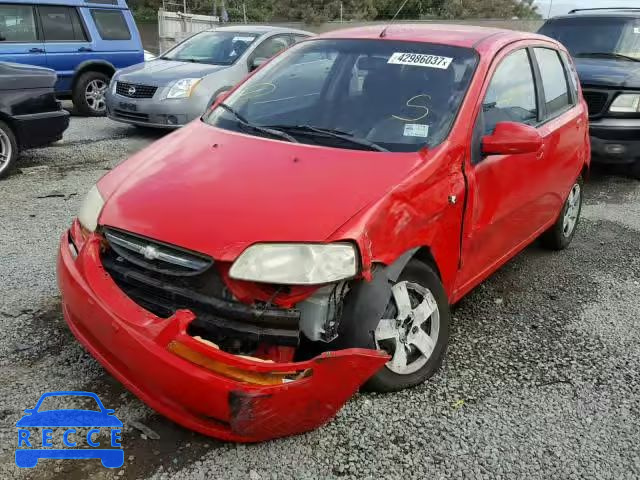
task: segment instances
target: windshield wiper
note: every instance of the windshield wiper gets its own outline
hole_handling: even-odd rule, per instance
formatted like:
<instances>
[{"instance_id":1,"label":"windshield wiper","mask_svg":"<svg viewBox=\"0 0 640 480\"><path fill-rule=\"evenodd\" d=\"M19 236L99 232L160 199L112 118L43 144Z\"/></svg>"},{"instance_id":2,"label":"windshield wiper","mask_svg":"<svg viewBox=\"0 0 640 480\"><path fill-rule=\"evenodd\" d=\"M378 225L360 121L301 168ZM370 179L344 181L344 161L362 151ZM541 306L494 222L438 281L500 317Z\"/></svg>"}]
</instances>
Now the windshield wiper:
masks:
<instances>
[{"instance_id":1,"label":"windshield wiper","mask_svg":"<svg viewBox=\"0 0 640 480\"><path fill-rule=\"evenodd\" d=\"M355 144L366 147L372 150L383 152L388 152L388 150L380 146L375 143L365 139L353 136L353 134L335 129L328 129L307 125L277 125L267 127L276 129L308 134L311 133L336 138Z\"/></svg>"},{"instance_id":2,"label":"windshield wiper","mask_svg":"<svg viewBox=\"0 0 640 480\"><path fill-rule=\"evenodd\" d=\"M591 57L612 58L636 62L640 62L640 59L625 55L617 53L611 52L586 52L582 53L579 53L574 56L579 57Z\"/></svg>"},{"instance_id":3,"label":"windshield wiper","mask_svg":"<svg viewBox=\"0 0 640 480\"><path fill-rule=\"evenodd\" d=\"M274 136L282 138L290 142L295 143L299 143L295 138L288 134L279 130L269 127L264 127L256 125L250 122L234 109L228 105L224 103L220 103L218 106L222 108L234 116L239 123L244 126L259 132L265 133Z\"/></svg>"}]
</instances>

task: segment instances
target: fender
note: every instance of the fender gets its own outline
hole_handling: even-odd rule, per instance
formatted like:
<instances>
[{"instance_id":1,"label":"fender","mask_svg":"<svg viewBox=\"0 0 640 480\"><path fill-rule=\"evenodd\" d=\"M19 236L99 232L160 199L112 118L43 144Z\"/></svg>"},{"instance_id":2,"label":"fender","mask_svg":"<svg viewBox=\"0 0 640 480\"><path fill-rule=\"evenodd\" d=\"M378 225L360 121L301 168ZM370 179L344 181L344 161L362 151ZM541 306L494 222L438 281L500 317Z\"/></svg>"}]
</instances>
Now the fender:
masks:
<instances>
[{"instance_id":1,"label":"fender","mask_svg":"<svg viewBox=\"0 0 640 480\"><path fill-rule=\"evenodd\" d=\"M344 309L338 330L339 334L336 340L331 345L331 349L339 349L356 346L369 349L373 340L373 334L391 299L392 293L391 287L396 283L399 276L409 262L418 252L419 248L414 248L401 255L394 263L387 266L378 263L373 269L371 281L359 281L348 293L344 301Z\"/></svg>"},{"instance_id":2,"label":"fender","mask_svg":"<svg viewBox=\"0 0 640 480\"><path fill-rule=\"evenodd\" d=\"M98 66L102 68L106 68L111 70L115 73L116 69L117 70L115 66L109 62L105 60L86 60L77 66L74 71L74 75L77 76L82 70L87 70L89 66L93 67L94 66Z\"/></svg>"}]
</instances>

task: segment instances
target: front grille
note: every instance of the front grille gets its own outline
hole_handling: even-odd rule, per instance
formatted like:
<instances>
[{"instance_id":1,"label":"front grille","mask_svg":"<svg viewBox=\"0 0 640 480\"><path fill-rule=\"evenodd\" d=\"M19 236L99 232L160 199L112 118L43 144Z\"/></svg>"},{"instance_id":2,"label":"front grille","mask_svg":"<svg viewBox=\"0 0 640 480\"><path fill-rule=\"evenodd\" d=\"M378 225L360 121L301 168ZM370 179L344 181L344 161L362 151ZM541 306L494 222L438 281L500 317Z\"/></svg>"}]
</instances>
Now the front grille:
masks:
<instances>
[{"instance_id":1,"label":"front grille","mask_svg":"<svg viewBox=\"0 0 640 480\"><path fill-rule=\"evenodd\" d=\"M602 91L587 90L583 91L584 98L587 103L589 114L592 117L600 115L603 113L609 102L609 93Z\"/></svg>"},{"instance_id":2,"label":"front grille","mask_svg":"<svg viewBox=\"0 0 640 480\"><path fill-rule=\"evenodd\" d=\"M116 85L116 93L119 95L130 98L141 99L148 99L152 98L155 94L158 87L154 86L135 84L123 82L118 81Z\"/></svg>"},{"instance_id":3,"label":"front grille","mask_svg":"<svg viewBox=\"0 0 640 480\"><path fill-rule=\"evenodd\" d=\"M119 109L113 109L113 115L118 118L125 120L129 120L138 122L142 122L149 123L149 115L147 114L132 112Z\"/></svg>"},{"instance_id":4,"label":"front grille","mask_svg":"<svg viewBox=\"0 0 640 480\"><path fill-rule=\"evenodd\" d=\"M239 333L254 346L264 342L281 345L296 346L299 339L299 311L268 307L264 305L251 306L235 301L215 267L213 260L203 255L115 229L105 227L103 232L107 246L102 252L101 257L104 268L123 292L141 307L162 318L170 318L177 310L188 309L198 317L191 324L192 331L205 337L205 332L223 349L230 352L238 342Z\"/></svg>"}]
</instances>

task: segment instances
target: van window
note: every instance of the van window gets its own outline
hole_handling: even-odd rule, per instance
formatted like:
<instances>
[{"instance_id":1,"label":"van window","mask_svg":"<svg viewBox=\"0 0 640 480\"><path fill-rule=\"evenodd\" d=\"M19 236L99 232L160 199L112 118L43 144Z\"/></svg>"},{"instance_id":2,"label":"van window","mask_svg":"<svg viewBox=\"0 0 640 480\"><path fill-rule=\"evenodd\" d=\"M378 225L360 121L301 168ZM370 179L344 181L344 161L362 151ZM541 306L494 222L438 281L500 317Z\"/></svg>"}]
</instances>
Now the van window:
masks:
<instances>
[{"instance_id":1,"label":"van window","mask_svg":"<svg viewBox=\"0 0 640 480\"><path fill-rule=\"evenodd\" d=\"M33 7L29 5L10 5L4 4L0 6L0 41L15 42L32 42L37 40L37 33L34 15Z\"/></svg>"},{"instance_id":2,"label":"van window","mask_svg":"<svg viewBox=\"0 0 640 480\"><path fill-rule=\"evenodd\" d=\"M86 41L87 37L81 24L77 10L71 7L55 6L42 6L38 9L45 41Z\"/></svg>"},{"instance_id":3,"label":"van window","mask_svg":"<svg viewBox=\"0 0 640 480\"><path fill-rule=\"evenodd\" d=\"M98 32L103 40L131 40L131 33L127 25L126 21L122 12L117 10L113 10L91 9L91 13L96 25Z\"/></svg>"},{"instance_id":4,"label":"van window","mask_svg":"<svg viewBox=\"0 0 640 480\"><path fill-rule=\"evenodd\" d=\"M538 113L534 77L528 53L524 48L507 56L497 68L489 86L483 105L484 135L492 134L497 123L506 121L536 125Z\"/></svg>"},{"instance_id":5,"label":"van window","mask_svg":"<svg viewBox=\"0 0 640 480\"><path fill-rule=\"evenodd\" d=\"M561 62L557 51L545 48L535 48L534 51L539 67L546 101L546 109L547 117L553 116L559 112L567 108L570 104L570 99L567 78L564 68Z\"/></svg>"}]
</instances>

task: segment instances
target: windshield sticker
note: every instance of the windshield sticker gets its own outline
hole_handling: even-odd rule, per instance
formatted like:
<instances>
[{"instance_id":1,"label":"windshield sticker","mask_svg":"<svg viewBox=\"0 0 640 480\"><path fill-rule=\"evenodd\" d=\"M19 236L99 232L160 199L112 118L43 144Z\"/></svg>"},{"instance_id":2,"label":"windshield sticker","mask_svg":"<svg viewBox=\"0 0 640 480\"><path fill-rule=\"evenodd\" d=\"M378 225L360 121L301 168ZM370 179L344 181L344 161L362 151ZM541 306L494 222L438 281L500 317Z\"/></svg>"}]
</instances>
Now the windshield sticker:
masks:
<instances>
[{"instance_id":1,"label":"windshield sticker","mask_svg":"<svg viewBox=\"0 0 640 480\"><path fill-rule=\"evenodd\" d=\"M421 124L406 124L404 128L404 137L416 137L427 138L429 131L429 125Z\"/></svg>"},{"instance_id":2,"label":"windshield sticker","mask_svg":"<svg viewBox=\"0 0 640 480\"><path fill-rule=\"evenodd\" d=\"M640 34L640 27L634 27L634 34Z\"/></svg>"},{"instance_id":3,"label":"windshield sticker","mask_svg":"<svg viewBox=\"0 0 640 480\"><path fill-rule=\"evenodd\" d=\"M395 52L389 59L387 64L418 66L442 69L447 69L453 60L453 58L434 55L430 55L407 53Z\"/></svg>"}]
</instances>

